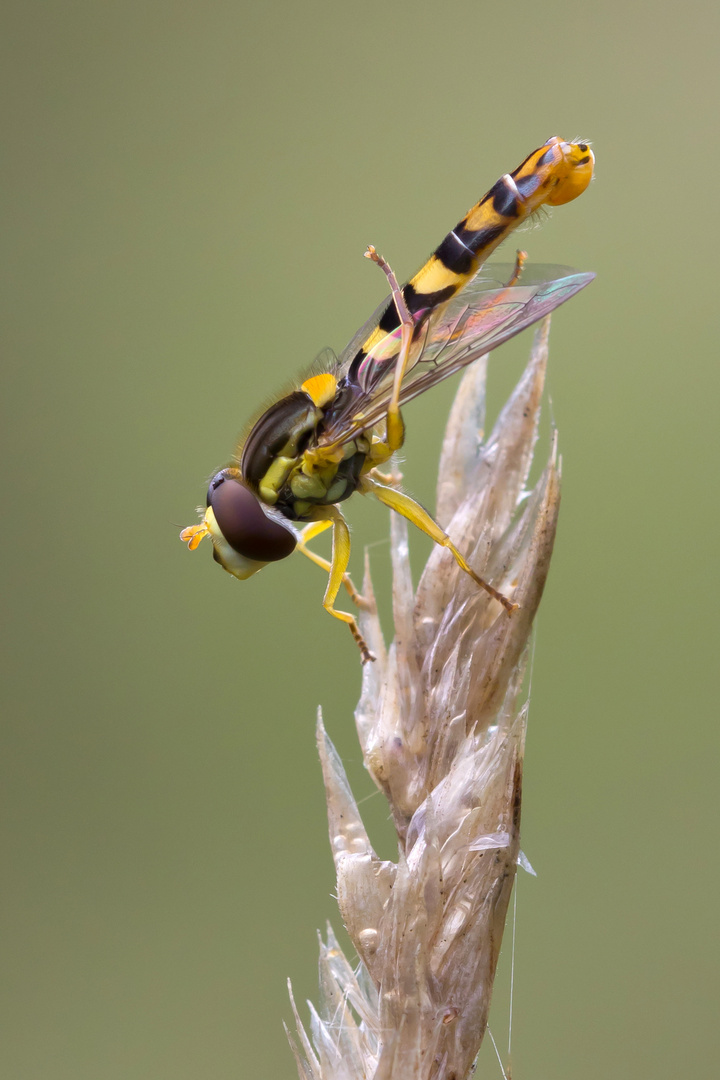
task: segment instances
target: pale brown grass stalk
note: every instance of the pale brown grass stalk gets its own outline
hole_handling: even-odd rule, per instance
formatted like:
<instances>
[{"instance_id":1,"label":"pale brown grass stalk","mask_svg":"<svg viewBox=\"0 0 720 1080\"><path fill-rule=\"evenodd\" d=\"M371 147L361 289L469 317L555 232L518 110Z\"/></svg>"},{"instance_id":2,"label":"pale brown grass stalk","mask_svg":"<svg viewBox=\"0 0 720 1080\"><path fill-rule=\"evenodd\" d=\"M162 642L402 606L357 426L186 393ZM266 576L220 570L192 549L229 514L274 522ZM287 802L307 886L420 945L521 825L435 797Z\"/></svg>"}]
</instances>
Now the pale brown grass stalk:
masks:
<instances>
[{"instance_id":1,"label":"pale brown grass stalk","mask_svg":"<svg viewBox=\"0 0 720 1080\"><path fill-rule=\"evenodd\" d=\"M398 837L398 862L381 860L373 850L339 759L319 717L318 734L340 911L360 961L354 969L342 954L330 930L320 949L320 1010L311 1009L310 1038L293 1003L299 1046L290 1039L302 1080L464 1080L470 1073L486 1028L497 961L518 860L523 756L527 714L523 691L530 630L544 587L554 540L559 501L559 470L555 438L544 471L531 492L524 491L535 446L547 358L549 319L536 332L529 364L486 442L480 441L484 420L485 361L477 361L464 376L449 418L439 473L436 515L476 570L521 605L512 616L460 571L448 551L435 547L415 593L410 578L406 522L392 516L394 641L386 651L375 607L362 614L362 630L378 659L364 668L362 695L355 716L365 765L387 800ZM372 599L372 586L367 568L363 593Z\"/></svg>"}]
</instances>

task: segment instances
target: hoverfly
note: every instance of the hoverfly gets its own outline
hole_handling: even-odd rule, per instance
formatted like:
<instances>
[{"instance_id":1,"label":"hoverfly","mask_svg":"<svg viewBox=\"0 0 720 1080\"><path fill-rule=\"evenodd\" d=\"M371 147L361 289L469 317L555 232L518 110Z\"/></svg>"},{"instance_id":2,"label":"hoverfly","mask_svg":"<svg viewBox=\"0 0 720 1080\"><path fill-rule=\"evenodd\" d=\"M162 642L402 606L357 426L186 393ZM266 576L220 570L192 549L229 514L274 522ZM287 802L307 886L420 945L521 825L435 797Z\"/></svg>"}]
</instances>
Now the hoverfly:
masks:
<instances>
[{"instance_id":1,"label":"hoverfly","mask_svg":"<svg viewBox=\"0 0 720 1080\"><path fill-rule=\"evenodd\" d=\"M193 551L206 535L211 539L214 558L227 572L242 580L298 549L329 573L323 607L348 625L365 661L373 659L352 615L334 606L343 583L355 602L362 601L347 574L350 551L350 531L337 505L356 491L374 497L403 516L452 553L459 566L510 613L518 606L473 571L446 533L418 503L377 470L403 445L405 428L399 407L545 316L588 284L595 275L549 266L523 272L524 252L504 285L495 272L480 271L486 259L510 232L542 207L564 204L579 196L591 181L595 158L587 144L553 137L497 182L446 237L415 276L401 289L386 261L372 248L365 253L385 271L392 294L353 338L338 360L304 381L260 416L236 451L232 464L211 477L202 522L182 530L181 537ZM324 560L306 545L328 527L333 529L331 561Z\"/></svg>"}]
</instances>

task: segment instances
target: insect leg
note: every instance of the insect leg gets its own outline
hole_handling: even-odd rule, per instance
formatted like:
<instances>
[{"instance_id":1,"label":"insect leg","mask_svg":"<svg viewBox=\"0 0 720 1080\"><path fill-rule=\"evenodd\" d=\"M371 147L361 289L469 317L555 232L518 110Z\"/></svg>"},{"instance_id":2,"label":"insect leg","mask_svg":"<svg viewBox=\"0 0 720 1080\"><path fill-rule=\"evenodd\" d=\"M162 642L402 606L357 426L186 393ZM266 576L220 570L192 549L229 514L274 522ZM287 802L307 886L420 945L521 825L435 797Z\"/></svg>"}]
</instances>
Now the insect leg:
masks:
<instances>
[{"instance_id":1,"label":"insect leg","mask_svg":"<svg viewBox=\"0 0 720 1080\"><path fill-rule=\"evenodd\" d=\"M333 525L331 520L322 520L307 525L301 532L296 550L300 552L329 574L333 566L330 562L309 549L306 545L308 541ZM357 589L349 575L346 572L343 576L343 584L347 590L352 601L360 607L367 603Z\"/></svg>"},{"instance_id":2,"label":"insect leg","mask_svg":"<svg viewBox=\"0 0 720 1080\"><path fill-rule=\"evenodd\" d=\"M386 416L386 440L390 455L402 447L404 439L404 425L399 406L400 389L407 365L415 327L414 321L409 311L396 277L389 265L373 246L369 245L365 255L377 264L386 275L401 325L401 347L396 361L392 393Z\"/></svg>"},{"instance_id":3,"label":"insect leg","mask_svg":"<svg viewBox=\"0 0 720 1080\"><path fill-rule=\"evenodd\" d=\"M514 268L510 278L505 287L508 288L513 287L519 280L528 257L527 253L519 248L516 252L516 258Z\"/></svg>"},{"instance_id":4,"label":"insect leg","mask_svg":"<svg viewBox=\"0 0 720 1080\"><path fill-rule=\"evenodd\" d=\"M363 476L359 489L364 494L371 494L384 504L404 517L429 536L434 542L450 551L458 565L465 572L480 586L495 599L499 601L509 613L517 609L519 605L508 598L475 573L452 542L449 537L422 506L405 493L378 483L369 476Z\"/></svg>"},{"instance_id":5,"label":"insect leg","mask_svg":"<svg viewBox=\"0 0 720 1080\"><path fill-rule=\"evenodd\" d=\"M370 477L377 480L385 486L394 487L400 487L403 480L403 474L395 467L391 473L384 473L376 468L372 468L369 473Z\"/></svg>"},{"instance_id":6,"label":"insect leg","mask_svg":"<svg viewBox=\"0 0 720 1080\"><path fill-rule=\"evenodd\" d=\"M361 652L363 664L376 659L361 634L354 617L349 613L335 609L334 604L339 590L345 579L350 553L350 536L349 529L341 513L333 504L322 508L321 512L323 516L319 520L326 520L333 526L332 559L329 569L329 576L323 603L325 611L347 624Z\"/></svg>"}]
</instances>

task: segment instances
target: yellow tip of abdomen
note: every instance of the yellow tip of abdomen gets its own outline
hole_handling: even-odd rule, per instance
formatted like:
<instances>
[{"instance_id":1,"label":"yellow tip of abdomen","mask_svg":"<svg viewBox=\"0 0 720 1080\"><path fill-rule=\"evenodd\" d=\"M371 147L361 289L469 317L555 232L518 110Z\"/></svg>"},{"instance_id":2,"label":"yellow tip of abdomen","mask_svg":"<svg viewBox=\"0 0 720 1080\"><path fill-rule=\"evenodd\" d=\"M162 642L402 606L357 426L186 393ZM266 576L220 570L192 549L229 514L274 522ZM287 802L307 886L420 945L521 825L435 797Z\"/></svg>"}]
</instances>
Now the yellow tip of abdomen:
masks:
<instances>
[{"instance_id":1,"label":"yellow tip of abdomen","mask_svg":"<svg viewBox=\"0 0 720 1080\"><path fill-rule=\"evenodd\" d=\"M562 143L564 174L546 201L551 205L561 205L575 199L587 189L593 177L595 159L592 151L587 143Z\"/></svg>"}]
</instances>

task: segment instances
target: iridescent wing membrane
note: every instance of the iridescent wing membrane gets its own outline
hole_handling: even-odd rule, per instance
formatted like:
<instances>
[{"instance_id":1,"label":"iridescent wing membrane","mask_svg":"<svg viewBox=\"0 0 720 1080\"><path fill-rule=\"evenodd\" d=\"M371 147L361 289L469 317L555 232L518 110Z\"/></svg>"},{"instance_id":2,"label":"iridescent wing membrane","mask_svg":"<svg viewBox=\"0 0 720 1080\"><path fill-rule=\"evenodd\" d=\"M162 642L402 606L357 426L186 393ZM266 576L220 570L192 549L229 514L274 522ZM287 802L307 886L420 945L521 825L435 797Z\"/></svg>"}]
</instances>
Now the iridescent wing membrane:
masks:
<instances>
[{"instance_id":1,"label":"iridescent wing membrane","mask_svg":"<svg viewBox=\"0 0 720 1080\"><path fill-rule=\"evenodd\" d=\"M511 280L513 264L489 264L450 301L437 308L420 328L411 349L407 372L400 392L400 404L406 403L543 318L586 286L596 276L592 273L578 273L564 266L541 264L524 269L520 282L507 286L500 283ZM365 356L358 349L378 324L389 304L386 300L353 338L339 358L337 408L332 410L318 442L325 446L343 443L380 422L385 417L392 390L393 376L401 332L399 328L389 333Z\"/></svg>"}]
</instances>

